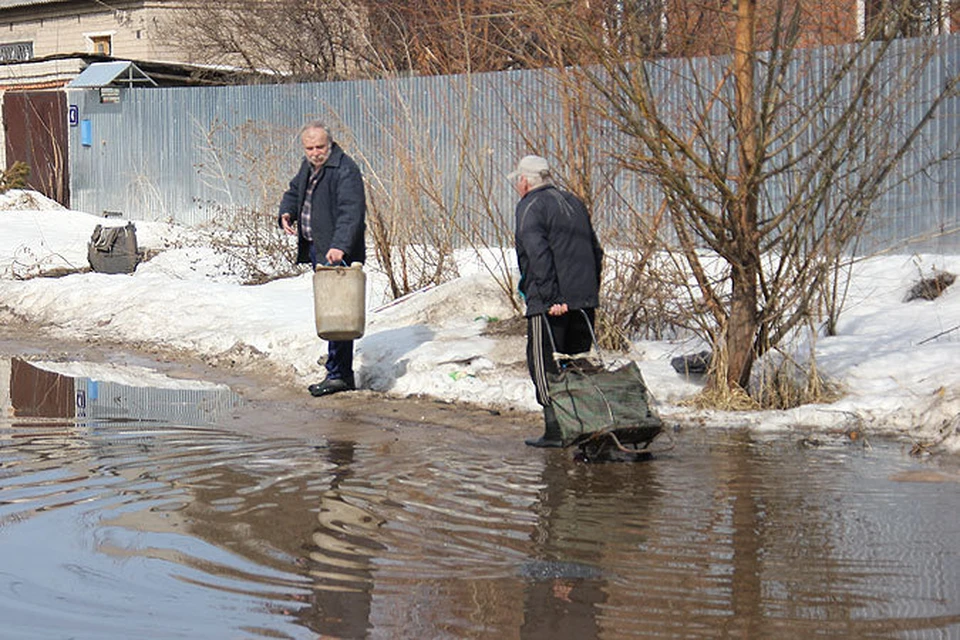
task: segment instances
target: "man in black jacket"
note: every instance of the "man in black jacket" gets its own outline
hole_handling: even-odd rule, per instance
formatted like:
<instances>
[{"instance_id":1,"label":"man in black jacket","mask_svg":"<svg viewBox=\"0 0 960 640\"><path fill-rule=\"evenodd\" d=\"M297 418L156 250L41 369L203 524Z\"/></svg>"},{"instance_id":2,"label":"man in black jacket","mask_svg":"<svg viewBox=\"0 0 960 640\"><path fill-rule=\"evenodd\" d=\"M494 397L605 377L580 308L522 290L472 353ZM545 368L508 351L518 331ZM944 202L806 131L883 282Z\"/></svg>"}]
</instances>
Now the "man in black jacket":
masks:
<instances>
[{"instance_id":1,"label":"man in black jacket","mask_svg":"<svg viewBox=\"0 0 960 640\"><path fill-rule=\"evenodd\" d=\"M280 203L278 223L287 234L298 236L298 263L339 265L365 261L365 190L359 167L334 141L327 127L321 122L315 121L305 124L299 133L305 156L298 172L292 180ZM308 386L311 395L318 396L356 389L353 367L353 340L328 342L327 374L324 381Z\"/></svg>"},{"instance_id":2,"label":"man in black jacket","mask_svg":"<svg viewBox=\"0 0 960 640\"><path fill-rule=\"evenodd\" d=\"M519 288L526 303L528 368L535 387L537 401L544 409L545 431L541 438L526 440L527 445L539 447L562 447L562 437L547 387L546 374L559 372L552 352L571 354L589 351L592 343L592 326L598 304L603 252L583 201L574 195L553 186L549 163L542 157L530 155L522 158L509 177L521 197L516 207L515 242L521 278Z\"/></svg>"}]
</instances>

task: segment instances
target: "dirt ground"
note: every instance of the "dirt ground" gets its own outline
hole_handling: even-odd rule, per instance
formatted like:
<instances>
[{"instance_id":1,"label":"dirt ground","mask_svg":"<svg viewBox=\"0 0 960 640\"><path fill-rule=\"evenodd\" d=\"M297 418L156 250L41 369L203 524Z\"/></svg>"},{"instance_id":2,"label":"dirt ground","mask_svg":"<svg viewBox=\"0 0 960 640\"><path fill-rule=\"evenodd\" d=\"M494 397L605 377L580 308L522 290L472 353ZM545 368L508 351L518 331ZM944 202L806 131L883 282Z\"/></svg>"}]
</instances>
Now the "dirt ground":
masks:
<instances>
[{"instance_id":1,"label":"dirt ground","mask_svg":"<svg viewBox=\"0 0 960 640\"><path fill-rule=\"evenodd\" d=\"M439 431L458 433L458 437L491 437L515 443L540 432L542 423L540 414L523 411L507 411L464 403L450 403L426 397L397 397L378 392L363 390L314 399L306 390L285 383L271 371L239 366L229 361L206 362L183 353L164 353L156 349L127 344L113 344L102 341L88 343L67 340L49 335L40 327L7 323L0 327L0 356L19 356L28 360L79 361L148 367L174 378L203 380L227 385L243 398L243 404L220 426L252 435L311 437L319 435L318 425L322 425L323 436L339 436L369 440L393 439L401 429L406 437L434 438Z\"/></svg>"}]
</instances>

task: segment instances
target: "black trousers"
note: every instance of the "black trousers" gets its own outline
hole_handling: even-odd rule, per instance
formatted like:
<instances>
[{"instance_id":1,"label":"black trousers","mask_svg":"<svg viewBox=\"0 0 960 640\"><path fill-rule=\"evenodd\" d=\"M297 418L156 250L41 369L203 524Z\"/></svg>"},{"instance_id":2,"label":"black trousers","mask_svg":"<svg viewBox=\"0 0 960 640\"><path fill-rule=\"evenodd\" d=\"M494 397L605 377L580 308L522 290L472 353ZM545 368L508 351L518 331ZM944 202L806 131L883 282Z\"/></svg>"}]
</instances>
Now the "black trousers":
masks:
<instances>
[{"instance_id":1,"label":"black trousers","mask_svg":"<svg viewBox=\"0 0 960 640\"><path fill-rule=\"evenodd\" d=\"M546 377L547 373L560 373L554 356L554 352L570 355L590 351L593 342L592 333L595 317L595 309L591 309L572 310L561 316L550 316L546 314L535 315L527 317L527 343L526 352L528 369L535 388L537 402L543 406L550 406L550 400Z\"/></svg>"}]
</instances>

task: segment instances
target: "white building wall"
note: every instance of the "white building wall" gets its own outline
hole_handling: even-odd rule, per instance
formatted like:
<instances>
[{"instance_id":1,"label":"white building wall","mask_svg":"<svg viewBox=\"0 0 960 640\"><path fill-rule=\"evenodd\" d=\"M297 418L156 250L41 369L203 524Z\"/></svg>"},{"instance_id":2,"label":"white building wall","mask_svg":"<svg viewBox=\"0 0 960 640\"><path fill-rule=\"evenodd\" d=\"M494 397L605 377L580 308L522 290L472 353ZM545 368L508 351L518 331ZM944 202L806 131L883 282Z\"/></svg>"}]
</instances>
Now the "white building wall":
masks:
<instances>
[{"instance_id":1,"label":"white building wall","mask_svg":"<svg viewBox=\"0 0 960 640\"><path fill-rule=\"evenodd\" d=\"M33 46L33 58L40 58L60 54L95 53L94 36L110 36L112 49L110 53L113 57L170 62L187 62L188 56L183 50L163 45L159 40L162 25L173 18L173 10L161 4L129 3L111 3L112 9L101 3L84 3L71 10L71 4L63 5L54 13L52 7L38 6L26 13L12 11L0 12L0 44L30 42Z\"/></svg>"}]
</instances>

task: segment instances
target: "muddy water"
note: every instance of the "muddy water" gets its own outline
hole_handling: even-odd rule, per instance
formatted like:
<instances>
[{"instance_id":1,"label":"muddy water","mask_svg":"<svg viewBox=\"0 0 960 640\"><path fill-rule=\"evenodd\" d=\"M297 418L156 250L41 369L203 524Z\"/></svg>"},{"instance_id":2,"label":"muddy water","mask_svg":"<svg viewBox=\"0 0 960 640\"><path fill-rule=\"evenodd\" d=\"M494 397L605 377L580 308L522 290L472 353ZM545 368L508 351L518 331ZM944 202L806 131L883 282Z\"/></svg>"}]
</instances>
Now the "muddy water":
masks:
<instances>
[{"instance_id":1,"label":"muddy water","mask_svg":"<svg viewBox=\"0 0 960 640\"><path fill-rule=\"evenodd\" d=\"M677 432L673 449L646 462L588 465L574 462L569 451L532 451L509 439L438 430L433 438L408 438L402 424L390 438L342 437L345 430L317 424L314 438L242 434L225 426L224 416L243 414L244 404L231 390L213 385L148 386L45 371L17 359L0 366L0 405L0 638L572 638L731 637L960 638L960 476L942 461L912 459L897 442L826 441L819 447L800 446L786 434L759 439L743 433Z\"/></svg>"}]
</instances>

